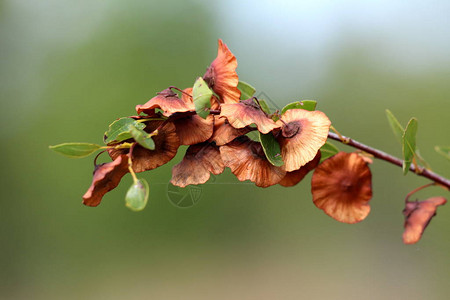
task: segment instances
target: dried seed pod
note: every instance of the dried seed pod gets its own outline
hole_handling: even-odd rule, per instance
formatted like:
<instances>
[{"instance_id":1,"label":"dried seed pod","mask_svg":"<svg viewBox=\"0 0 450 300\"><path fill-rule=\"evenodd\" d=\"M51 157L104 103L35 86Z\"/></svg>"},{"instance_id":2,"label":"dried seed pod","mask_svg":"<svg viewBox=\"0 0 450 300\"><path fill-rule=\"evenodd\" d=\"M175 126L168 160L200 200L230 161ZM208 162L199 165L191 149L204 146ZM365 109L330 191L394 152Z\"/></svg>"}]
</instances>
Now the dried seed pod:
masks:
<instances>
[{"instance_id":1,"label":"dried seed pod","mask_svg":"<svg viewBox=\"0 0 450 300\"><path fill-rule=\"evenodd\" d=\"M158 128L158 134L152 137L155 145L155 150L151 150L144 148L139 145L135 146L132 153L132 162L133 170L137 173L154 169L167 163L175 156L180 145L180 141L176 133L175 125L171 122L157 121L151 121L144 130L150 133ZM129 149L112 149L108 151L112 159L114 159L121 155L129 153Z\"/></svg>"},{"instance_id":2,"label":"dried seed pod","mask_svg":"<svg viewBox=\"0 0 450 300\"><path fill-rule=\"evenodd\" d=\"M370 211L370 207L369 202L372 196L371 172L366 162L357 153L350 153L341 152L323 161L316 169L312 177L311 188L314 204L328 215L341 222L348 223L356 223L365 219Z\"/></svg>"},{"instance_id":3,"label":"dried seed pod","mask_svg":"<svg viewBox=\"0 0 450 300\"><path fill-rule=\"evenodd\" d=\"M240 92L237 87L239 80L238 76L236 72L237 62L236 57L231 52L225 43L224 44L220 38L218 44L218 52L217 56L211 64L204 75L203 78L208 84L211 89L219 96L222 103L237 103L240 98Z\"/></svg>"},{"instance_id":4,"label":"dried seed pod","mask_svg":"<svg viewBox=\"0 0 450 300\"><path fill-rule=\"evenodd\" d=\"M309 111L301 109L290 109L283 114L278 122L282 129L277 138L281 148L283 160L285 164L284 169L289 172L297 170L313 159L320 148L325 144L331 123L327 116L323 112L317 111Z\"/></svg>"},{"instance_id":5,"label":"dried seed pod","mask_svg":"<svg viewBox=\"0 0 450 300\"><path fill-rule=\"evenodd\" d=\"M447 200L443 197L433 197L423 201L407 202L403 213L405 217L403 239L404 244L413 244L419 241L424 231L430 222L432 218L436 215L436 211L438 206L446 204Z\"/></svg>"},{"instance_id":6,"label":"dried seed pod","mask_svg":"<svg viewBox=\"0 0 450 300\"><path fill-rule=\"evenodd\" d=\"M93 180L91 185L88 190L83 196L83 204L90 206L98 206L101 201L103 196L108 192L116 188L122 178L125 174L129 172L128 165L128 155L118 155L114 160L114 161L96 166L94 173Z\"/></svg>"},{"instance_id":7,"label":"dried seed pod","mask_svg":"<svg viewBox=\"0 0 450 300\"><path fill-rule=\"evenodd\" d=\"M255 124L260 132L266 134L275 129L281 127L281 125L277 124L271 119L267 115L261 108L253 99L249 99L238 102L240 103L226 104L221 105L221 112L220 116L227 118L231 126L238 129L243 128L252 124Z\"/></svg>"},{"instance_id":8,"label":"dried seed pod","mask_svg":"<svg viewBox=\"0 0 450 300\"><path fill-rule=\"evenodd\" d=\"M220 153L226 167L229 167L234 175L241 181L250 180L260 187L268 187L277 184L282 180L286 173L282 169L271 164L267 159L260 143L250 140L247 136L242 136L227 144L220 147Z\"/></svg>"},{"instance_id":9,"label":"dried seed pod","mask_svg":"<svg viewBox=\"0 0 450 300\"><path fill-rule=\"evenodd\" d=\"M138 114L144 113L150 116L155 115L155 109L158 108L164 111L163 112L164 116L171 116L172 114L180 112L195 111L194 103L186 102L179 98L178 95L169 88L157 93L159 94L148 101L148 102L142 105L137 105L136 110Z\"/></svg>"},{"instance_id":10,"label":"dried seed pod","mask_svg":"<svg viewBox=\"0 0 450 300\"><path fill-rule=\"evenodd\" d=\"M217 175L223 172L224 168L224 164L221 157L219 149L214 143L204 143L193 145L188 148L182 161L173 167L172 172L171 184L181 187L184 187L188 185L204 184L210 177L210 173Z\"/></svg>"}]
</instances>

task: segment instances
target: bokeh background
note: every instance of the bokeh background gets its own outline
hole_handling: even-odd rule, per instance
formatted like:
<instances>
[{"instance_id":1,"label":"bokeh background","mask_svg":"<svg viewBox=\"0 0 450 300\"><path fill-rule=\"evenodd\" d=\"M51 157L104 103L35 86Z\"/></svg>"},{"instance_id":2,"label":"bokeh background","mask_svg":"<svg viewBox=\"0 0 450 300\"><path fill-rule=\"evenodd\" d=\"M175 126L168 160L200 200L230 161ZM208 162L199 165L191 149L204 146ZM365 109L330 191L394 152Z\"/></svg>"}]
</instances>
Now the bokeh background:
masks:
<instances>
[{"instance_id":1,"label":"bokeh background","mask_svg":"<svg viewBox=\"0 0 450 300\"><path fill-rule=\"evenodd\" d=\"M74 141L100 143L108 124L118 117L134 114L134 105L143 103L170 84L183 88L190 86L216 56L218 38L223 38L238 59L240 79L251 83L278 107L295 100L315 99L341 132L396 155L402 154L384 116L384 109L390 108L404 125L412 115L419 119L418 148L436 172L450 177L449 163L434 152L434 146L450 144L450 1L237 1L117 1L5 0L0 2L1 106L0 130L2 145L0 232L0 299L448 299L450 275L450 207L441 207L421 241L412 247L401 244L403 199L407 192L428 182L413 175L402 176L400 168L379 161L372 165L374 193L371 214L361 224L349 225L334 221L313 205L309 191L310 176L294 188L271 187L263 189L235 180L228 170L198 189L175 191L199 199L195 206L182 209L173 205L167 198L172 165L181 159L183 151L168 165L142 175L151 185L150 205L142 212L134 213L125 208L123 197L132 181L128 174L117 189L108 194L98 208L83 207L81 197L91 183L92 159L70 160L49 151L48 145ZM417 196L450 195L437 188L422 192Z\"/></svg>"}]
</instances>

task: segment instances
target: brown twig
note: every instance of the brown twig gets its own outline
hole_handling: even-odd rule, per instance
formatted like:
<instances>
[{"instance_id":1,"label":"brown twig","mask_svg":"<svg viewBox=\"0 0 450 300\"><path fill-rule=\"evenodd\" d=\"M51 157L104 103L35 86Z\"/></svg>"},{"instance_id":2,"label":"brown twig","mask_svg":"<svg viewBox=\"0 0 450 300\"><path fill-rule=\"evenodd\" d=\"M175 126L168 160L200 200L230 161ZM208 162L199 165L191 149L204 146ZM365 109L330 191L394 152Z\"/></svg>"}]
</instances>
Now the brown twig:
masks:
<instances>
[{"instance_id":1,"label":"brown twig","mask_svg":"<svg viewBox=\"0 0 450 300\"><path fill-rule=\"evenodd\" d=\"M383 160L395 165L402 167L403 161L400 159L382 151L361 143L350 138L343 136L345 143L336 133L329 132L328 135L329 138L340 142L344 144L371 154L376 158ZM411 165L409 170L413 172L417 175L427 178L438 184L443 186L450 190L450 180L431 171L423 168L416 169L415 165Z\"/></svg>"}]
</instances>

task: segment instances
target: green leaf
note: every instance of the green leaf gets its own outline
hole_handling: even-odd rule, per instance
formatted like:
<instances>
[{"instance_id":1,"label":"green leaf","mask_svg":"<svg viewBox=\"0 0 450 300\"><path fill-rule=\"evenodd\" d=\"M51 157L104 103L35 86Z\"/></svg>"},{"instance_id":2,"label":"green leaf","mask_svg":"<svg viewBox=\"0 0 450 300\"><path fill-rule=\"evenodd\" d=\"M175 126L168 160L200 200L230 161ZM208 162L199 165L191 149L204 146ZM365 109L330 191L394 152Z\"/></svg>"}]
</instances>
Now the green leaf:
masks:
<instances>
[{"instance_id":1,"label":"green leaf","mask_svg":"<svg viewBox=\"0 0 450 300\"><path fill-rule=\"evenodd\" d=\"M254 141L259 142L260 142L260 138L259 133L257 130L253 130L246 134L247 137Z\"/></svg>"},{"instance_id":2,"label":"green leaf","mask_svg":"<svg viewBox=\"0 0 450 300\"><path fill-rule=\"evenodd\" d=\"M150 150L154 150L155 149L155 145L153 139L152 139L150 134L141 129L135 128L137 127L132 126L130 129L130 133L134 140L138 143L143 147Z\"/></svg>"},{"instance_id":3,"label":"green leaf","mask_svg":"<svg viewBox=\"0 0 450 300\"><path fill-rule=\"evenodd\" d=\"M132 137L130 132L131 128L144 129L146 124L140 123L133 119L125 117L126 118L121 118L117 120L110 124L107 132L105 132L105 137L104 142L107 144L114 142L120 142L124 140L129 139Z\"/></svg>"},{"instance_id":4,"label":"green leaf","mask_svg":"<svg viewBox=\"0 0 450 300\"><path fill-rule=\"evenodd\" d=\"M313 100L302 100L304 101L299 101L287 104L283 109L282 108L281 114L284 114L287 110L294 109L303 109L311 111L314 111L316 107L317 102Z\"/></svg>"},{"instance_id":5,"label":"green leaf","mask_svg":"<svg viewBox=\"0 0 450 300\"><path fill-rule=\"evenodd\" d=\"M450 146L435 146L435 151L440 154L444 157L450 160Z\"/></svg>"},{"instance_id":6,"label":"green leaf","mask_svg":"<svg viewBox=\"0 0 450 300\"><path fill-rule=\"evenodd\" d=\"M241 95L240 99L243 100L249 99L250 98L254 95L256 91L254 87L247 83L239 80L237 88L241 91Z\"/></svg>"},{"instance_id":7,"label":"green leaf","mask_svg":"<svg viewBox=\"0 0 450 300\"><path fill-rule=\"evenodd\" d=\"M149 196L149 186L145 179L140 179L132 185L127 192L125 199L126 203L126 205L130 210L135 211L140 211L144 209L147 204Z\"/></svg>"},{"instance_id":8,"label":"green leaf","mask_svg":"<svg viewBox=\"0 0 450 300\"><path fill-rule=\"evenodd\" d=\"M266 100L258 99L258 101L262 110L267 114L271 114L271 111L269 107L265 101Z\"/></svg>"},{"instance_id":9,"label":"green leaf","mask_svg":"<svg viewBox=\"0 0 450 300\"><path fill-rule=\"evenodd\" d=\"M211 99L213 93L212 92L209 88L207 84L203 79L202 77L199 77L194 84L193 89L193 101L195 106L196 112L199 116L205 119L209 114L209 109L211 106L210 98Z\"/></svg>"},{"instance_id":10,"label":"green leaf","mask_svg":"<svg viewBox=\"0 0 450 300\"><path fill-rule=\"evenodd\" d=\"M415 155L416 147L416 136L418 127L418 123L416 118L411 118L406 128L402 138L402 142L403 160L404 158L403 165L403 174L406 175L409 170L411 164Z\"/></svg>"},{"instance_id":11,"label":"green leaf","mask_svg":"<svg viewBox=\"0 0 450 300\"><path fill-rule=\"evenodd\" d=\"M57 145L53 146L49 146L50 149L58 153L71 158L80 158L88 156L96 151L102 147L102 146L96 144L86 143L64 143Z\"/></svg>"},{"instance_id":12,"label":"green leaf","mask_svg":"<svg viewBox=\"0 0 450 300\"><path fill-rule=\"evenodd\" d=\"M321 162L326 159L330 157L335 155L335 154L339 153L339 149L334 145L327 141L320 149L321 153Z\"/></svg>"},{"instance_id":13,"label":"green leaf","mask_svg":"<svg viewBox=\"0 0 450 300\"><path fill-rule=\"evenodd\" d=\"M273 134L269 132L270 133L266 134L259 133L259 139L263 148L265 154L270 163L275 166L282 166L284 163L281 154L281 150L278 142L273 135Z\"/></svg>"},{"instance_id":14,"label":"green leaf","mask_svg":"<svg viewBox=\"0 0 450 300\"><path fill-rule=\"evenodd\" d=\"M402 126L390 110L386 109L386 115L391 128L394 134L399 142L402 143L402 139L404 132L404 130Z\"/></svg>"},{"instance_id":15,"label":"green leaf","mask_svg":"<svg viewBox=\"0 0 450 300\"><path fill-rule=\"evenodd\" d=\"M313 111L315 110L317 105L317 101L313 100L302 100L301 103L303 107L302 108L309 111Z\"/></svg>"}]
</instances>

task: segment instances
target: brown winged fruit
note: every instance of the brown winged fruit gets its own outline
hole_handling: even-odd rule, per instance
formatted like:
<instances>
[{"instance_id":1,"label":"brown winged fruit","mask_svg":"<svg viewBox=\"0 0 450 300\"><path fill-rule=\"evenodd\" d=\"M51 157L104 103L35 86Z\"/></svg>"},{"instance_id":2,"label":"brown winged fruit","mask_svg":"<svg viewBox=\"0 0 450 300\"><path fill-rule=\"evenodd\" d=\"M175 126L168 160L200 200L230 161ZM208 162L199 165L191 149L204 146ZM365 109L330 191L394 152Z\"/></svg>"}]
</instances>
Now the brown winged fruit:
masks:
<instances>
[{"instance_id":1,"label":"brown winged fruit","mask_svg":"<svg viewBox=\"0 0 450 300\"><path fill-rule=\"evenodd\" d=\"M339 153L323 161L315 170L312 177L311 188L314 204L332 218L345 223L356 223L365 219L370 211L369 202L372 196L371 172L366 162L357 153L351 153L339 152Z\"/></svg>"}]
</instances>

